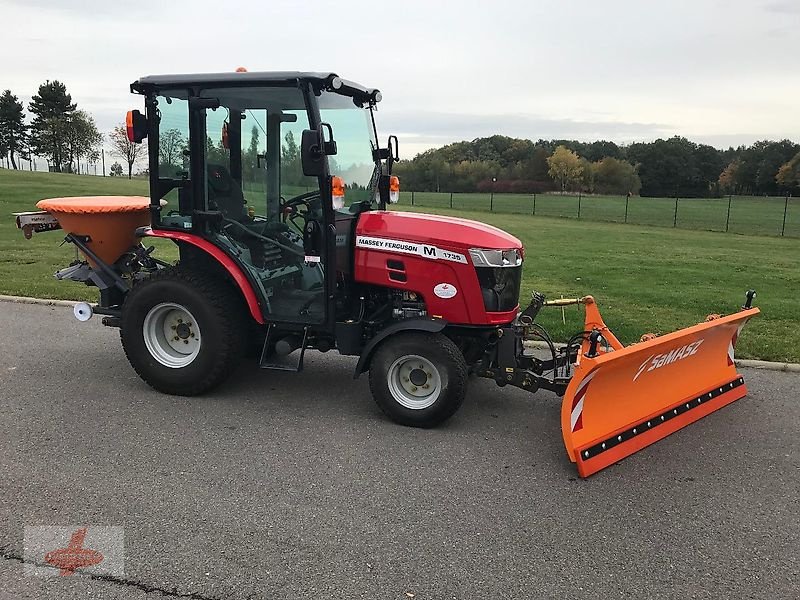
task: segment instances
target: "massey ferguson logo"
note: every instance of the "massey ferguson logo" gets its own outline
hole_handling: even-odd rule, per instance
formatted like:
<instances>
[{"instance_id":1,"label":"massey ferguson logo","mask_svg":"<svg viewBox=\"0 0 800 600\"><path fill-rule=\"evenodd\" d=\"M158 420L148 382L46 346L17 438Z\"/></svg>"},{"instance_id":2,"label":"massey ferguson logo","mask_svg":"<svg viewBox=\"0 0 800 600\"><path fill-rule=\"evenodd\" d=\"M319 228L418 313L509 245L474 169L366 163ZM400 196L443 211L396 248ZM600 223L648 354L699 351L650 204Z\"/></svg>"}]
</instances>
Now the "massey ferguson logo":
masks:
<instances>
[{"instance_id":1,"label":"massey ferguson logo","mask_svg":"<svg viewBox=\"0 0 800 600\"><path fill-rule=\"evenodd\" d=\"M641 365L633 378L635 382L643 372L649 372L696 354L698 349L705 339L701 338L695 342L676 348L665 354L652 355L645 360Z\"/></svg>"}]
</instances>

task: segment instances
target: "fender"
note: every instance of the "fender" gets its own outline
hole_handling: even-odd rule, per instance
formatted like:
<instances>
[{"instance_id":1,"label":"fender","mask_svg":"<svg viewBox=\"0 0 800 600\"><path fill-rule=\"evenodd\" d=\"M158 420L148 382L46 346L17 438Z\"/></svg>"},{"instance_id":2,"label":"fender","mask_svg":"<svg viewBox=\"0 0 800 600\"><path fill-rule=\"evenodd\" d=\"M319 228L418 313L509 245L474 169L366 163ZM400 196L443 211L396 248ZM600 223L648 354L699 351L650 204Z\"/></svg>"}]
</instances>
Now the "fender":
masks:
<instances>
[{"instance_id":1,"label":"fender","mask_svg":"<svg viewBox=\"0 0 800 600\"><path fill-rule=\"evenodd\" d=\"M356 366L353 379L356 379L361 374L368 370L369 364L372 356L376 348L383 340L392 335L404 331L420 331L434 333L441 332L449 323L442 319L427 317L418 317L401 320L388 326L382 330L366 344L363 350Z\"/></svg>"},{"instance_id":2,"label":"fender","mask_svg":"<svg viewBox=\"0 0 800 600\"><path fill-rule=\"evenodd\" d=\"M259 324L265 324L255 291L240 267L226 254L219 248L198 235L179 231L163 230L154 230L149 228L136 232L142 236L166 238L191 244L207 253L225 268L239 288L248 306L252 318Z\"/></svg>"}]
</instances>

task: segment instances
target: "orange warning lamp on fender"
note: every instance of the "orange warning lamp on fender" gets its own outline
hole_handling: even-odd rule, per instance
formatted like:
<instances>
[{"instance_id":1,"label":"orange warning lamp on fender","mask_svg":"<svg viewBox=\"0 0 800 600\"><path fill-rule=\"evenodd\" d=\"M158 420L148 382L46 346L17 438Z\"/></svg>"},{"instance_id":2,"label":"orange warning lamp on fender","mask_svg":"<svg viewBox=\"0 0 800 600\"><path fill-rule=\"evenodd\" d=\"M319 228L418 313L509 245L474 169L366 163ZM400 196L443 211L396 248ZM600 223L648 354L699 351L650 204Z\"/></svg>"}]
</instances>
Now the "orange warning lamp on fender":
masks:
<instances>
[{"instance_id":1,"label":"orange warning lamp on fender","mask_svg":"<svg viewBox=\"0 0 800 600\"><path fill-rule=\"evenodd\" d=\"M400 194L400 184L398 176L390 176L389 185L389 199L390 203L395 204L399 202Z\"/></svg>"},{"instance_id":2,"label":"orange warning lamp on fender","mask_svg":"<svg viewBox=\"0 0 800 600\"><path fill-rule=\"evenodd\" d=\"M331 179L332 203L334 209L340 209L344 207L345 203L345 184L343 179L338 176L333 176Z\"/></svg>"}]
</instances>

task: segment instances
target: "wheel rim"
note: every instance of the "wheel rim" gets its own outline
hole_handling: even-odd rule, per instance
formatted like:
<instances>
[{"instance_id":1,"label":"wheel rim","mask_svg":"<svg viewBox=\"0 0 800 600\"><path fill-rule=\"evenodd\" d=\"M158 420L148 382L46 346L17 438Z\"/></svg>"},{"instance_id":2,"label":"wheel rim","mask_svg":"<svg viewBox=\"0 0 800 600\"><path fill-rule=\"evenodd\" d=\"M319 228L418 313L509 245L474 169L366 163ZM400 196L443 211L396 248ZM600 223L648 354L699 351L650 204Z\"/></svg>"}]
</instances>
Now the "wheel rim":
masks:
<instances>
[{"instance_id":1,"label":"wheel rim","mask_svg":"<svg viewBox=\"0 0 800 600\"><path fill-rule=\"evenodd\" d=\"M414 410L421 410L429 407L435 403L441 392L442 387L440 373L436 366L426 358L416 355L405 355L395 360L391 365L388 371L388 384L390 392L396 401L406 408Z\"/></svg>"},{"instance_id":2,"label":"wheel rim","mask_svg":"<svg viewBox=\"0 0 800 600\"><path fill-rule=\"evenodd\" d=\"M201 335L199 326L190 311L183 306L175 303L162 303L153 307L147 314L143 323L143 338L146 346L152 357L164 366L171 368L182 368L193 362L199 353L201 346Z\"/></svg>"}]
</instances>

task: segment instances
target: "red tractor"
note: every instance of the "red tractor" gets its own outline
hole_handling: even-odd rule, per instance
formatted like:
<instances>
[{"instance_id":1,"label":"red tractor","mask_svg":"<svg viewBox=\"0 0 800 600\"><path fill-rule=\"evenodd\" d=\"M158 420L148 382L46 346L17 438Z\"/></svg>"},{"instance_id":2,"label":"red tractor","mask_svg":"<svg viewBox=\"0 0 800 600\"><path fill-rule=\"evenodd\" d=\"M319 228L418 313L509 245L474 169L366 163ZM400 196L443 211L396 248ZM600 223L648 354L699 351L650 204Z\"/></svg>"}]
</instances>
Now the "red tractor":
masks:
<instances>
[{"instance_id":1,"label":"red tractor","mask_svg":"<svg viewBox=\"0 0 800 600\"><path fill-rule=\"evenodd\" d=\"M135 371L152 387L167 394L199 395L222 383L246 355L256 356L262 368L301 371L307 349L359 356L354 376L368 372L371 392L381 409L398 424L432 427L449 418L464 401L469 373L532 391L544 388L565 396L563 412L566 447L585 475L609 464L606 445L616 448L614 460L702 416L694 407L676 409L671 426L660 425L659 434L636 438L635 426L711 391L715 408L745 394L728 349L742 323L758 310L747 311L624 349L603 323L590 296L575 301L587 306L587 327L559 349L534 319L546 300L538 293L521 313L518 298L525 253L519 239L492 226L457 218L385 209L399 198L399 184L391 169L398 158L397 139L391 135L386 147L379 146L374 118L381 93L328 73L276 72L239 72L214 74L149 76L132 83L131 90L144 97L146 113L128 113L129 140L148 143L150 198L57 198L38 203L45 212L19 214L16 219L26 233L62 227L84 256L56 276L99 287L100 303L75 308L79 319L102 313L104 325L120 327L123 348ZM697 366L698 379L679 386L669 367L633 377L641 361L691 344L698 345L668 364ZM173 265L153 257L147 239L166 238L176 243L180 259ZM621 387L639 379L649 392L637 408L618 406L620 398L640 393ZM544 340L549 356L537 357L526 342Z\"/></svg>"}]
</instances>

